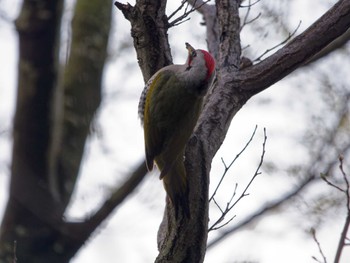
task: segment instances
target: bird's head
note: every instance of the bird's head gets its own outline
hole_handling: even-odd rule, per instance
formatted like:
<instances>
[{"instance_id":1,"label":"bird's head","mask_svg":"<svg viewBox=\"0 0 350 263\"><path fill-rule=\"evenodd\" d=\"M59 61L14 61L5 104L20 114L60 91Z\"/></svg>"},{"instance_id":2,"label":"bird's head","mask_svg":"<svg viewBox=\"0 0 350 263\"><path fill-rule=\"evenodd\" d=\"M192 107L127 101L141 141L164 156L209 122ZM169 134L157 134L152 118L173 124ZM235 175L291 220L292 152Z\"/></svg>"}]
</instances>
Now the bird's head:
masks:
<instances>
[{"instance_id":1,"label":"bird's head","mask_svg":"<svg viewBox=\"0 0 350 263\"><path fill-rule=\"evenodd\" d=\"M205 76L205 80L209 81L212 77L215 70L215 61L214 59L209 52L199 49L194 49L189 43L185 43L186 47L188 51L188 57L186 62L186 66L187 66L186 70L191 71L201 71L206 74Z\"/></svg>"}]
</instances>

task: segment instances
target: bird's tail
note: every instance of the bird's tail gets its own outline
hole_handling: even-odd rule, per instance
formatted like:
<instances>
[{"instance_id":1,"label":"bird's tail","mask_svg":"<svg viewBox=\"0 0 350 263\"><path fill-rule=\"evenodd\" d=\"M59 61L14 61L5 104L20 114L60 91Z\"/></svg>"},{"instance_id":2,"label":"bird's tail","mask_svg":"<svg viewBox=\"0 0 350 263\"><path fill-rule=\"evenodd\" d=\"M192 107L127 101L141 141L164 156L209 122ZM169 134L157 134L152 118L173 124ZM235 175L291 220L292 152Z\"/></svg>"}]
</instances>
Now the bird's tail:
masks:
<instances>
[{"instance_id":1,"label":"bird's tail","mask_svg":"<svg viewBox=\"0 0 350 263\"><path fill-rule=\"evenodd\" d=\"M161 175L161 179L163 175L163 181L164 187L171 202L174 207L175 212L175 216L177 217L181 208L185 216L190 217L189 205L188 196L188 188L187 183L186 172L182 158L178 158L165 174L163 169Z\"/></svg>"}]
</instances>

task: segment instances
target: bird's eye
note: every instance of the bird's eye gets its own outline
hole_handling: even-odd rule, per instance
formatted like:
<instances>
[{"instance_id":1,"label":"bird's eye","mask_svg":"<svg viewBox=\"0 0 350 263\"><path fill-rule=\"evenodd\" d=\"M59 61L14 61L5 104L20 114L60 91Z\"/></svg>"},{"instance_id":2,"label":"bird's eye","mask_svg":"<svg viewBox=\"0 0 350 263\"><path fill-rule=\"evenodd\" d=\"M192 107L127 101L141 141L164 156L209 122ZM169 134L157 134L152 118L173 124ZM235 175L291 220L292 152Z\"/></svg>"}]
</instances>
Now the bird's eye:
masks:
<instances>
[{"instance_id":1,"label":"bird's eye","mask_svg":"<svg viewBox=\"0 0 350 263\"><path fill-rule=\"evenodd\" d=\"M192 51L191 55L192 57L196 57L197 55L196 51Z\"/></svg>"}]
</instances>

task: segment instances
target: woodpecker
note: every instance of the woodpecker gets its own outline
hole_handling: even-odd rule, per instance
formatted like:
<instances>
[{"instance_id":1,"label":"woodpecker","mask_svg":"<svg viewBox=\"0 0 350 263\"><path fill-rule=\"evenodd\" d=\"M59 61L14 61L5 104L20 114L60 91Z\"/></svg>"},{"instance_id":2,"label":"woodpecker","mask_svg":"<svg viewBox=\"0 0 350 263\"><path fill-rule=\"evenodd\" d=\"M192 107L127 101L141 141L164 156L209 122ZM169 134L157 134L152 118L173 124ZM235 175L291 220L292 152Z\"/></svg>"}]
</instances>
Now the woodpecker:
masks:
<instances>
[{"instance_id":1,"label":"woodpecker","mask_svg":"<svg viewBox=\"0 0 350 263\"><path fill-rule=\"evenodd\" d=\"M163 179L164 187L171 202L174 207L176 216L181 206L185 214L189 216L188 191L186 173L184 165L184 160L185 146L195 127L202 108L203 99L209 88L212 83L215 73L215 62L213 58L207 51L199 49L194 49L190 44L185 43L188 53L188 57L186 63L182 65L170 65L161 69L152 76L146 84L140 98L138 109L138 113L144 128L144 132L146 163L148 170L152 170L155 162L160 172L160 179Z\"/></svg>"}]
</instances>

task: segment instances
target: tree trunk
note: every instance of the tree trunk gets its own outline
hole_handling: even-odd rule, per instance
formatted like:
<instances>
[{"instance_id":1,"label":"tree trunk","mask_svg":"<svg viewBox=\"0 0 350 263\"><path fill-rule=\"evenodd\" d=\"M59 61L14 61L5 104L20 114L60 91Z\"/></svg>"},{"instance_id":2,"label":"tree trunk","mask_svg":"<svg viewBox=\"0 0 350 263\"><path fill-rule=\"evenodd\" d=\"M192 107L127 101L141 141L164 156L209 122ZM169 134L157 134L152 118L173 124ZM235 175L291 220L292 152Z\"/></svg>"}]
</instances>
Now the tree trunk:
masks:
<instances>
[{"instance_id":1,"label":"tree trunk","mask_svg":"<svg viewBox=\"0 0 350 263\"><path fill-rule=\"evenodd\" d=\"M19 34L19 44L20 58L18 68L19 78L18 83L17 104L14 122L13 139L13 151L11 171L10 195L1 227L0 246L1 259L9 262L13 258L14 242L16 242L17 257L25 261L29 259L38 262L44 262L43 258L57 262L51 256L55 234L51 229L49 222L59 221L63 211L55 208L55 203L52 199L47 189L48 177L48 163L50 134L52 130L51 122L52 104L56 87L57 77L59 37L60 23L63 1L24 1L21 12L16 22L16 27Z\"/></svg>"}]
</instances>

